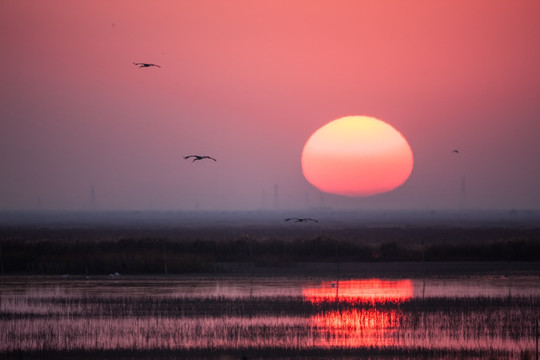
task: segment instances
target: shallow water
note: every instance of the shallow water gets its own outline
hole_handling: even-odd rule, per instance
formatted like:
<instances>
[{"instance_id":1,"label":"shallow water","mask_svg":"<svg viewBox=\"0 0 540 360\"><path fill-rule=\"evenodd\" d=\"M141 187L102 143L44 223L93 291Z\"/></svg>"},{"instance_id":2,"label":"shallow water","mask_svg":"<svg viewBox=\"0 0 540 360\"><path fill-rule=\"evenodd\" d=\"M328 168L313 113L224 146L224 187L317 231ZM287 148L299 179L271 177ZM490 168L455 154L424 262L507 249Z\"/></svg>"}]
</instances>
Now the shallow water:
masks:
<instances>
[{"instance_id":1,"label":"shallow water","mask_svg":"<svg viewBox=\"0 0 540 360\"><path fill-rule=\"evenodd\" d=\"M481 358L489 355L499 359L519 359L525 350L532 354L536 345L536 321L540 316L540 279L536 276L470 276L404 279L390 278L274 277L152 276L136 277L119 275L86 279L79 277L0 277L0 352L31 351L100 351L119 350L142 351L184 351L195 349L254 351L261 348L282 350L292 354L306 350L353 350L380 351L388 349L421 357L436 350L446 354L438 358Z\"/></svg>"},{"instance_id":2,"label":"shallow water","mask_svg":"<svg viewBox=\"0 0 540 360\"><path fill-rule=\"evenodd\" d=\"M156 296L211 297L222 296L234 298L242 297L291 296L300 296L306 288L331 288L338 280L342 283L356 279L370 279L366 277L341 279L324 276L249 276L119 276L94 276L88 279L81 276L6 276L0 277L0 290L3 295L67 296L103 295L112 296ZM540 275L523 275L505 276L495 275L455 276L419 278L408 279L413 289L412 297L477 297L540 296ZM401 279L386 277L387 285ZM361 287L365 289L368 283L364 282Z\"/></svg>"}]
</instances>

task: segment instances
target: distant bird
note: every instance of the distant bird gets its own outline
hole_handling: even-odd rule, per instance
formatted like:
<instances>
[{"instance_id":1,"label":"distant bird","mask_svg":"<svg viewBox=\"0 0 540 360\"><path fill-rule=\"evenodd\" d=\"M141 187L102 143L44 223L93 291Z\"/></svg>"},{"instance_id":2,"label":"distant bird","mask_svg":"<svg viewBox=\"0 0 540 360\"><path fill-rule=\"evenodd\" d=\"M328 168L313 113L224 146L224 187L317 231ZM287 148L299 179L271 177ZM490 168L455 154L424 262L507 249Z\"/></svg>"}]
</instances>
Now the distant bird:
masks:
<instances>
[{"instance_id":1,"label":"distant bird","mask_svg":"<svg viewBox=\"0 0 540 360\"><path fill-rule=\"evenodd\" d=\"M295 224L297 222L308 222L310 221L318 223L319 222L315 219L309 218L286 218L285 221L289 221L294 220Z\"/></svg>"},{"instance_id":2,"label":"distant bird","mask_svg":"<svg viewBox=\"0 0 540 360\"><path fill-rule=\"evenodd\" d=\"M452 153L459 154L459 150L456 149L452 151Z\"/></svg>"},{"instance_id":3,"label":"distant bird","mask_svg":"<svg viewBox=\"0 0 540 360\"><path fill-rule=\"evenodd\" d=\"M148 63L133 63L134 65L138 65L140 69L141 68L145 67L143 68L145 68L154 66L160 68L162 67L156 64Z\"/></svg>"},{"instance_id":4,"label":"distant bird","mask_svg":"<svg viewBox=\"0 0 540 360\"><path fill-rule=\"evenodd\" d=\"M198 160L209 159L210 159L214 161L218 161L214 158L209 156L193 155L187 155L189 156L184 156L184 159L188 159L192 157L194 158L192 162L194 162Z\"/></svg>"}]
</instances>

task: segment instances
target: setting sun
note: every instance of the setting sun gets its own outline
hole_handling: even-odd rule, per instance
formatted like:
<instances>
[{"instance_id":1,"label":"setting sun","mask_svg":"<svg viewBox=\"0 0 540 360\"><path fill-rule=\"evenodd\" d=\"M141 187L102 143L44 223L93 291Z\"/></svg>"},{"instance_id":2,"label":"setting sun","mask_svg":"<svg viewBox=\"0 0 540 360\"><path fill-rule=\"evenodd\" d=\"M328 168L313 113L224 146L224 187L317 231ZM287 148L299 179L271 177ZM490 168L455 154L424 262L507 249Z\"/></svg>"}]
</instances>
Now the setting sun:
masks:
<instances>
[{"instance_id":1,"label":"setting sun","mask_svg":"<svg viewBox=\"0 0 540 360\"><path fill-rule=\"evenodd\" d=\"M319 190L330 193L349 196L369 196L390 191L400 186L408 179L413 167L413 155L409 144L400 132L390 125L373 117L361 116L348 116L330 122L313 133L304 146L301 159L303 173L306 179Z\"/></svg>"}]
</instances>

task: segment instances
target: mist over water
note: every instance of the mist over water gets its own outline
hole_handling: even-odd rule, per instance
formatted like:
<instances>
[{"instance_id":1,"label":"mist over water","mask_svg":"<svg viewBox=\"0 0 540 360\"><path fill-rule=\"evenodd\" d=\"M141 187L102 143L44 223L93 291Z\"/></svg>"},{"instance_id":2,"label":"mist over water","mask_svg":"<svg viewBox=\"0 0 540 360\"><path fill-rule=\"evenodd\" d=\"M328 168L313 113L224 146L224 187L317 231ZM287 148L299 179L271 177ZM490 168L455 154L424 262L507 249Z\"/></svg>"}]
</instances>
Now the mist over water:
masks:
<instances>
[{"instance_id":1,"label":"mist over water","mask_svg":"<svg viewBox=\"0 0 540 360\"><path fill-rule=\"evenodd\" d=\"M336 210L326 207L316 209L263 210L239 211L127 211L1 211L0 226L27 226L80 227L85 228L115 226L125 227L129 226L153 228L196 227L202 228L219 226L228 227L261 226L278 228L293 231L298 230L316 232L327 229L338 229L342 227L371 227L394 226L398 227L421 226L494 227L536 227L540 220L540 210L486 210L482 211L468 210L361 210L357 209L345 210ZM292 217L308 217L318 220L318 223L300 223L287 222L283 220Z\"/></svg>"}]
</instances>

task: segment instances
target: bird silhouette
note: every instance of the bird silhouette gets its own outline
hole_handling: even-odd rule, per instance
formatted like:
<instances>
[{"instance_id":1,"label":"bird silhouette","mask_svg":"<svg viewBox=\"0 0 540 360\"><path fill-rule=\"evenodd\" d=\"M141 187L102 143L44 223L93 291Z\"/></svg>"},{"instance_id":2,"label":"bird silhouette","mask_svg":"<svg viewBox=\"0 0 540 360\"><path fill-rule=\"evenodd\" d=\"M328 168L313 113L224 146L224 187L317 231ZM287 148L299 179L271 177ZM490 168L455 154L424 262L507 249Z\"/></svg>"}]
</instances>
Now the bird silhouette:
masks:
<instances>
[{"instance_id":1,"label":"bird silhouette","mask_svg":"<svg viewBox=\"0 0 540 360\"><path fill-rule=\"evenodd\" d=\"M145 68L154 66L160 68L162 67L156 64L148 63L133 63L134 65L138 65L140 69L141 68L145 67Z\"/></svg>"},{"instance_id":2,"label":"bird silhouette","mask_svg":"<svg viewBox=\"0 0 540 360\"><path fill-rule=\"evenodd\" d=\"M452 153L459 154L459 150L456 149L452 151Z\"/></svg>"},{"instance_id":3,"label":"bird silhouette","mask_svg":"<svg viewBox=\"0 0 540 360\"><path fill-rule=\"evenodd\" d=\"M209 156L193 155L187 155L189 156L184 156L184 159L188 159L192 157L194 158L192 162L194 162L198 160L209 159L210 159L214 161L218 161L214 158Z\"/></svg>"},{"instance_id":4,"label":"bird silhouette","mask_svg":"<svg viewBox=\"0 0 540 360\"><path fill-rule=\"evenodd\" d=\"M285 221L289 221L294 220L295 224L297 222L308 222L310 221L318 223L318 220L310 218L286 218Z\"/></svg>"}]
</instances>

